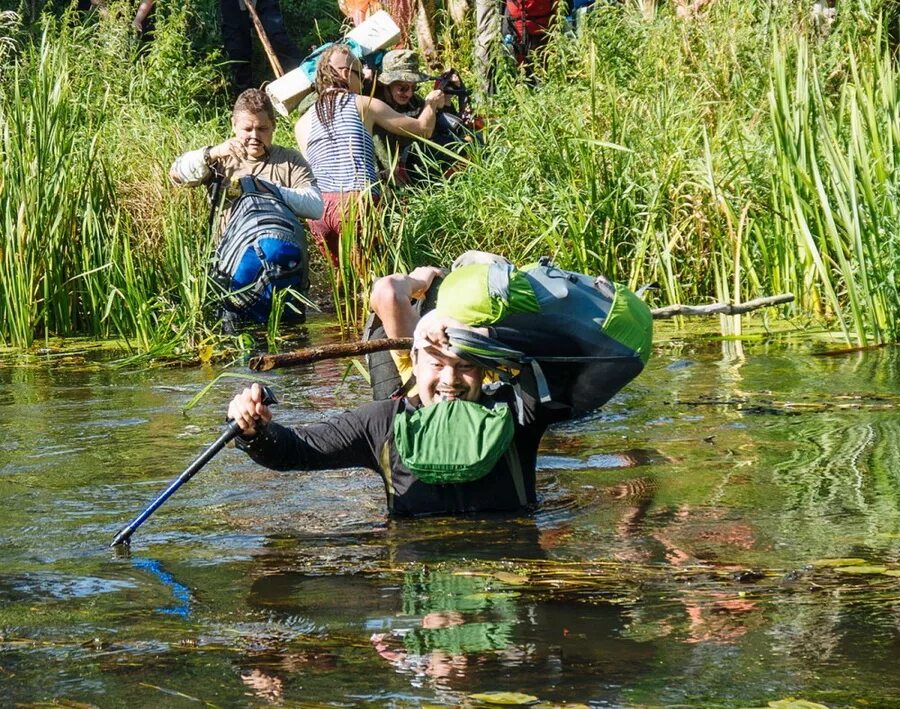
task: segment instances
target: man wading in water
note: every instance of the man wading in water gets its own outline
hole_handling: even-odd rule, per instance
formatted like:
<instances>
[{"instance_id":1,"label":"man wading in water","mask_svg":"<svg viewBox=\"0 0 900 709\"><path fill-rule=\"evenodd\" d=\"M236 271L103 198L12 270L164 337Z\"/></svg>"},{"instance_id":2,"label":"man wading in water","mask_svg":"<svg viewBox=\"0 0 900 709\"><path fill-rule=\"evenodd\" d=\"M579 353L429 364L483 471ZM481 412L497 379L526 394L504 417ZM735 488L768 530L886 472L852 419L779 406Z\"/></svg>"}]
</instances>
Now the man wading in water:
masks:
<instances>
[{"instance_id":1,"label":"man wading in water","mask_svg":"<svg viewBox=\"0 0 900 709\"><path fill-rule=\"evenodd\" d=\"M228 416L239 423L243 433L236 444L260 465L279 470L321 470L362 467L378 471L384 480L389 513L399 515L515 511L535 504L535 471L538 443L549 424L567 417L560 409L548 409L526 394L517 402L511 386L500 386L494 391L482 388L485 369L449 350L447 327L463 328L462 324L434 312L424 317L417 326L412 356L418 396L379 401L343 413L325 422L288 429L272 421L271 410L261 403L261 388L256 384L236 396L229 405ZM481 334L490 334L491 328L480 330Z\"/></svg>"},{"instance_id":2,"label":"man wading in water","mask_svg":"<svg viewBox=\"0 0 900 709\"><path fill-rule=\"evenodd\" d=\"M495 261L465 265L449 274L441 286L436 307L415 325L411 359L416 395L408 381L395 398L378 401L341 414L326 422L288 429L273 422L256 383L233 399L227 413L243 430L237 444L258 463L273 469L319 470L362 467L378 471L384 482L390 514L405 515L516 511L536 504L535 475L538 444L549 425L598 408L641 371L650 353L652 320L648 307L623 285L563 271L546 262L521 272L508 263ZM485 384L486 369L498 375L501 381ZM483 327L466 327L461 320L478 325Z\"/></svg>"},{"instance_id":3,"label":"man wading in water","mask_svg":"<svg viewBox=\"0 0 900 709\"><path fill-rule=\"evenodd\" d=\"M170 169L170 179L178 186L214 186L220 183L225 189L225 195L211 194L214 209L218 208L217 200L225 198L220 227L224 227L228 220L232 201L241 194L237 182L241 176L255 176L277 185L285 202L298 217L314 219L321 217L323 210L323 200L312 171L303 156L295 150L274 144L275 112L271 101L264 91L249 88L239 96L235 103L232 114L233 137L220 143L184 153L175 160Z\"/></svg>"}]
</instances>

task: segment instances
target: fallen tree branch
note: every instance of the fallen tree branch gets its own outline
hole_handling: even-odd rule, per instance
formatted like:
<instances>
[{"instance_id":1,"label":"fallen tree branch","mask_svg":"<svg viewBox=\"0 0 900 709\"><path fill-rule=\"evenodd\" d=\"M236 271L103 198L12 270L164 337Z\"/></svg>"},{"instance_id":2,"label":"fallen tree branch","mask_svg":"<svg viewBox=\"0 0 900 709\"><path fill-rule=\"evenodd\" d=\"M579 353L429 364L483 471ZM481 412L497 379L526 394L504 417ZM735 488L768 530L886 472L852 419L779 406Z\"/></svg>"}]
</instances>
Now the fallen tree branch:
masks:
<instances>
[{"instance_id":1,"label":"fallen tree branch","mask_svg":"<svg viewBox=\"0 0 900 709\"><path fill-rule=\"evenodd\" d=\"M251 358L248 367L254 371L268 371L275 368L294 366L330 359L363 355L388 350L410 350L414 339L408 338L391 338L324 345L282 354L268 354ZM651 311L654 319L662 319L680 316L711 315L719 314L734 315L741 314L761 308L791 302L795 297L791 294L781 294L774 296L762 297L739 304L714 303L702 306L695 306L675 304Z\"/></svg>"},{"instance_id":2,"label":"fallen tree branch","mask_svg":"<svg viewBox=\"0 0 900 709\"><path fill-rule=\"evenodd\" d=\"M248 365L251 370L258 371L267 371L274 368L293 366L310 363L323 360L362 355L387 350L408 350L412 348L413 338L392 338L340 343L319 346L281 354L262 355L251 358Z\"/></svg>"},{"instance_id":3,"label":"fallen tree branch","mask_svg":"<svg viewBox=\"0 0 900 709\"><path fill-rule=\"evenodd\" d=\"M652 310L653 319L663 319L679 316L712 315L718 314L735 315L746 313L758 309L787 303L794 300L793 294L788 293L758 298L738 304L717 303L701 306L675 304Z\"/></svg>"}]
</instances>

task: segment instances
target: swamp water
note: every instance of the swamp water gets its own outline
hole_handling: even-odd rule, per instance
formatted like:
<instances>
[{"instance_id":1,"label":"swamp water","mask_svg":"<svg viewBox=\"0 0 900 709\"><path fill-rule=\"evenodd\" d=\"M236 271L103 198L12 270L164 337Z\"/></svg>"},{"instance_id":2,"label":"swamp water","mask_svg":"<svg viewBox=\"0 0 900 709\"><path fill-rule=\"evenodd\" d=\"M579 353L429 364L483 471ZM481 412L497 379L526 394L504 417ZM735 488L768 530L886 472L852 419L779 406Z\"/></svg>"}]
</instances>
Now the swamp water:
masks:
<instances>
[{"instance_id":1,"label":"swamp water","mask_svg":"<svg viewBox=\"0 0 900 709\"><path fill-rule=\"evenodd\" d=\"M203 369L158 369L133 372L45 361L22 368L13 357L0 358L0 706L438 706L479 705L469 694L500 691L530 694L546 705L754 707L793 697L831 706L900 707L900 350L894 347L838 356L813 356L809 344L744 344L741 358L728 343L661 344L646 371L600 413L553 430L545 437L539 464L540 510L528 518L385 521L383 485L374 473L347 471L305 475L259 470L240 452L226 449L136 532L129 555L106 548L116 531L146 506L218 434L227 402L239 384L224 378L187 416L181 410L214 375ZM283 422L313 421L368 397L366 383L334 362L267 375L282 402L276 415Z\"/></svg>"}]
</instances>

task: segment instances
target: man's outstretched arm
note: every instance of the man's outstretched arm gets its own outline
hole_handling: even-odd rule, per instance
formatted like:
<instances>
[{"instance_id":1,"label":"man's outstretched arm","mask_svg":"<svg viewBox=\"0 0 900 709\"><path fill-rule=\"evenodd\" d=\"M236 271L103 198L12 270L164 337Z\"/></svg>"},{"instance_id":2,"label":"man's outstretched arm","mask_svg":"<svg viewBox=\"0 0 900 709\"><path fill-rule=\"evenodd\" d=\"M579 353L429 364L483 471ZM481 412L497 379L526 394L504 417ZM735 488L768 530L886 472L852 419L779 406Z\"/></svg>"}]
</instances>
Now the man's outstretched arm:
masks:
<instances>
[{"instance_id":1,"label":"man's outstretched arm","mask_svg":"<svg viewBox=\"0 0 900 709\"><path fill-rule=\"evenodd\" d=\"M272 421L271 410L262 403L262 391L257 383L235 396L229 406L228 417L238 422L243 432L237 440L237 447L246 452L256 462L265 467L278 470L324 470L363 467L378 469L376 451L386 439L391 426L397 402L388 401L376 402L351 411L346 411L324 422L288 428Z\"/></svg>"}]
</instances>

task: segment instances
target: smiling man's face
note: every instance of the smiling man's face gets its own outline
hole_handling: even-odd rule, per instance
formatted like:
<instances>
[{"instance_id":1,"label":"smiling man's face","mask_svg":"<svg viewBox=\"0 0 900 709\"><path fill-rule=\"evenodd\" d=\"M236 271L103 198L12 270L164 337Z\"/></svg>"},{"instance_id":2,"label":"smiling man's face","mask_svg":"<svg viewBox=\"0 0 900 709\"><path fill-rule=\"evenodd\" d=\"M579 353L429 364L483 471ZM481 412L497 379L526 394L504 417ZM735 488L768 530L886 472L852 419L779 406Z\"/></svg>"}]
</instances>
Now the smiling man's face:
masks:
<instances>
[{"instance_id":1,"label":"smiling man's face","mask_svg":"<svg viewBox=\"0 0 900 709\"><path fill-rule=\"evenodd\" d=\"M456 400L477 401L481 394L481 389L484 373L483 369L469 361L449 353L432 348L418 348L414 354L414 372L420 400L425 407L443 401Z\"/></svg>"}]
</instances>

